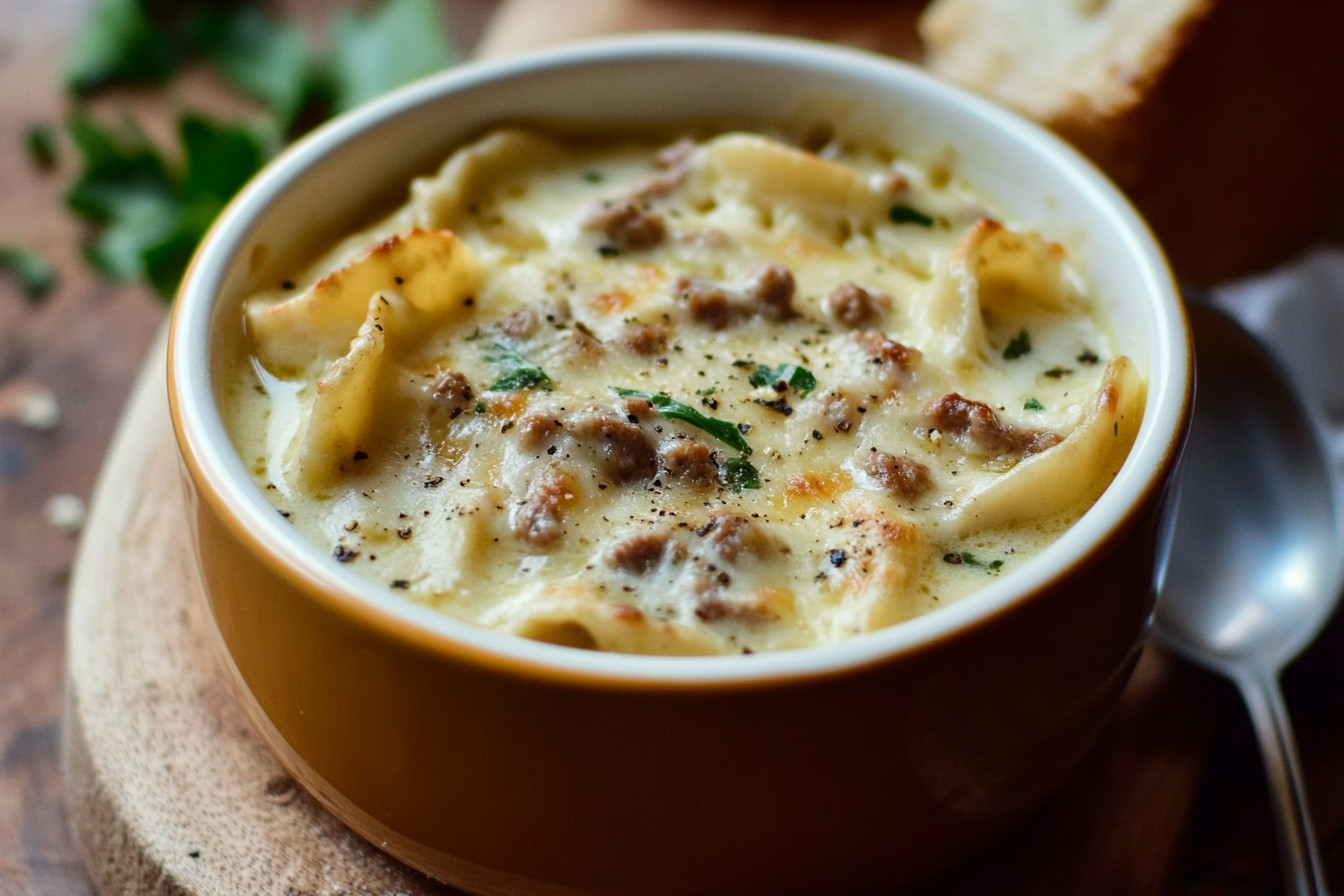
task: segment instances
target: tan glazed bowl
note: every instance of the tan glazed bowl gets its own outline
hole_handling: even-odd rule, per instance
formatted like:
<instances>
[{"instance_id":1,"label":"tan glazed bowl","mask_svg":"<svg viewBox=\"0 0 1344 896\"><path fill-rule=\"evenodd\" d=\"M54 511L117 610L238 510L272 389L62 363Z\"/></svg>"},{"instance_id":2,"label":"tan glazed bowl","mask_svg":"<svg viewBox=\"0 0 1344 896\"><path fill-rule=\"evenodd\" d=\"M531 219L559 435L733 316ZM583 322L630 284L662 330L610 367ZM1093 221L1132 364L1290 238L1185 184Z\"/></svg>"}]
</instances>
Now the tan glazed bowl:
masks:
<instances>
[{"instance_id":1,"label":"tan glazed bowl","mask_svg":"<svg viewBox=\"0 0 1344 896\"><path fill-rule=\"evenodd\" d=\"M891 60L823 45L744 36L667 34L609 40L461 67L390 95L326 126L274 161L224 213L199 252L178 299L171 330L169 396L185 472L200 568L229 671L256 728L297 779L349 826L404 861L458 887L485 893L730 894L882 892L960 861L1035 808L1068 775L1099 733L1136 659L1151 610L1168 517L1165 500L1190 410L1192 368L1187 324L1166 263L1144 225L1113 187L1063 143L1016 117ZM265 500L225 431L216 397L224 372L243 352L241 301L255 289L280 281L342 235L404 200L411 177L433 171L453 149L494 124L523 121L612 129L712 120L749 126L801 117L888 133L916 160L943 160L1017 219L1069 245L1114 326L1117 343L1148 376L1145 417L1127 464L1091 510L1050 548L959 603L838 645L751 656L676 658L604 654L539 643L465 625L359 578L292 529Z\"/></svg>"}]
</instances>

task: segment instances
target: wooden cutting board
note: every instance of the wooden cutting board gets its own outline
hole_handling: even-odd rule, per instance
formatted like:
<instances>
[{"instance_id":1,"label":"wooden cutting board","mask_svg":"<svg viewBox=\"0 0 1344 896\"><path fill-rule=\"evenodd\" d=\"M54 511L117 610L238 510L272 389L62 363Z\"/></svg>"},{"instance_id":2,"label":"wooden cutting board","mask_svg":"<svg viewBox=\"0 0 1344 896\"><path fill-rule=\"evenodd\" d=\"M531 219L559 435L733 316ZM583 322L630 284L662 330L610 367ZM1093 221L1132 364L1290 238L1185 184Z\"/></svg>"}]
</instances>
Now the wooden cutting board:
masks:
<instances>
[{"instance_id":1,"label":"wooden cutting board","mask_svg":"<svg viewBox=\"0 0 1344 896\"><path fill-rule=\"evenodd\" d=\"M192 561L183 490L167 410L162 336L145 365L103 471L70 592L68 688L64 762L72 827L97 890L106 894L233 894L448 893L453 891L407 868L350 832L291 779L250 728L234 698L215 649L209 613ZM1200 699L1211 683L1150 651L1140 664L1111 726L1076 777L1038 815L981 856L931 882L922 892L1097 893L1157 894L1165 890L1197 790L1201 767L1217 713L1216 700Z\"/></svg>"}]
</instances>

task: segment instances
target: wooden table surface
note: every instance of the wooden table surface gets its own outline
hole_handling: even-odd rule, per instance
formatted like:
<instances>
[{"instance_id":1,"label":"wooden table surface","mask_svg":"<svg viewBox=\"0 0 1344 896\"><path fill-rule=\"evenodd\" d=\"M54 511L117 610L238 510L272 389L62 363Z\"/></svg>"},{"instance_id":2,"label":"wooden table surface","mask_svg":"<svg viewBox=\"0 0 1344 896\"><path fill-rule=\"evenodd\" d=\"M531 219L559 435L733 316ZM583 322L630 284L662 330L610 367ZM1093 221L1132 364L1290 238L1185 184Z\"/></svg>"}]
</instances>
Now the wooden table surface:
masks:
<instances>
[{"instance_id":1,"label":"wooden table surface","mask_svg":"<svg viewBox=\"0 0 1344 896\"><path fill-rule=\"evenodd\" d=\"M84 896L92 891L66 827L59 767L67 578L78 541L49 522L45 508L54 494L88 498L128 391L163 318L164 308L144 286L111 286L92 275L79 258L81 226L63 211L61 197L75 171L71 147L63 145L59 164L52 172L33 169L21 147L29 124L60 122L69 104L59 85L60 59L91 0L0 0L0 244L18 242L40 247L60 270L60 285L40 303L27 301L12 279L0 276L0 893L21 896ZM1079 841L1106 854L1059 855L1060 864L1087 862L1116 865L1109 892L1228 894L1274 893L1280 887L1260 768L1243 710L1230 685L1149 651L1124 698L1113 733L1039 825L1079 824ZM1344 892L1344 622L1337 617L1322 639L1289 671L1286 683L1330 876ZM60 411L59 424L47 431L14 418L13 398L31 388L51 390ZM459 37L472 41L494 5L492 0L444 4L462 17ZM125 98L154 129L165 126L179 93L166 102L160 95ZM1009 852L1017 839L1040 832L1029 825L997 848ZM285 4L318 18L321 2ZM993 882L981 881L976 889L993 891Z\"/></svg>"}]
</instances>

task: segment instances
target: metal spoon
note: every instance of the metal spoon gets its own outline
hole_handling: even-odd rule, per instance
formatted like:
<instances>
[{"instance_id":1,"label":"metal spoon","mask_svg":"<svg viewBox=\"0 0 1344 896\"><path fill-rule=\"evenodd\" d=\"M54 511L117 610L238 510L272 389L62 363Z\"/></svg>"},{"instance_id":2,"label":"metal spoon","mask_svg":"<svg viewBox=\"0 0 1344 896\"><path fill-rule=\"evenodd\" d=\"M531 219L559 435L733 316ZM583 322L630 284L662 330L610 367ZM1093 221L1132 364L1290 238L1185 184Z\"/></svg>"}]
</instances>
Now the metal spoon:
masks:
<instances>
[{"instance_id":1,"label":"metal spoon","mask_svg":"<svg viewBox=\"0 0 1344 896\"><path fill-rule=\"evenodd\" d=\"M1312 640L1331 614L1344 581L1339 482L1326 453L1320 423L1304 408L1276 362L1254 337L1227 315L1205 306L1191 305L1190 314L1195 336L1198 378L1195 413L1184 460L1172 549L1155 616L1155 633L1163 646L1234 681L1242 693L1261 747L1277 829L1286 893L1327 894L1322 863L1312 826L1291 726L1278 681L1283 668Z\"/></svg>"}]
</instances>

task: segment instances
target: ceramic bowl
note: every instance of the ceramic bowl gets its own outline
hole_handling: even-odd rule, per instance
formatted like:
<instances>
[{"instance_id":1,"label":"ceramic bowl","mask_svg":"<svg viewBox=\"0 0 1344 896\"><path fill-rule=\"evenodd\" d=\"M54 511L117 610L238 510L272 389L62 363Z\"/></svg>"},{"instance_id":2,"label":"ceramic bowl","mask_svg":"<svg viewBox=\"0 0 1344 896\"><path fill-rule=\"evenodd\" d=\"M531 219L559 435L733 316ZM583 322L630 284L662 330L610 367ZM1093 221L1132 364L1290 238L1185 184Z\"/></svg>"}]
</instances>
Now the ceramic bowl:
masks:
<instances>
[{"instance_id":1,"label":"ceramic bowl","mask_svg":"<svg viewBox=\"0 0 1344 896\"><path fill-rule=\"evenodd\" d=\"M1192 373L1187 323L1164 258L1142 222L1107 180L1060 141L1017 117L896 61L820 44L738 35L666 34L611 39L463 66L384 97L325 126L276 159L227 209L204 242L182 287L171 325L170 393L201 573L230 674L258 732L298 780L349 826L405 862L466 890L488 893L839 893L884 890L960 861L1021 819L1063 781L1097 737L1135 661L1151 610L1167 524L1166 497L1189 412ZM1142 430L1119 476L1085 516L1045 552L960 602L894 627L832 646L748 657L672 658L604 654L539 643L469 627L356 577L290 528L260 494L222 424L216 392L243 344L241 301L406 196L407 183L492 124L523 120L610 129L714 120L753 125L801 115L881 125L916 159L944 159L1022 221L1070 243L1113 324L1118 343L1148 375Z\"/></svg>"}]
</instances>

